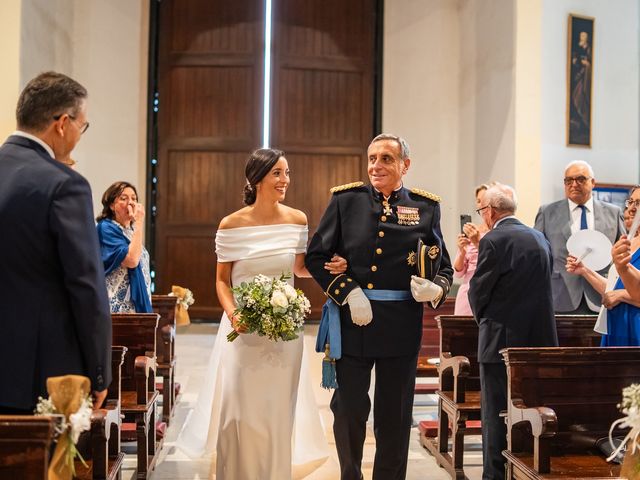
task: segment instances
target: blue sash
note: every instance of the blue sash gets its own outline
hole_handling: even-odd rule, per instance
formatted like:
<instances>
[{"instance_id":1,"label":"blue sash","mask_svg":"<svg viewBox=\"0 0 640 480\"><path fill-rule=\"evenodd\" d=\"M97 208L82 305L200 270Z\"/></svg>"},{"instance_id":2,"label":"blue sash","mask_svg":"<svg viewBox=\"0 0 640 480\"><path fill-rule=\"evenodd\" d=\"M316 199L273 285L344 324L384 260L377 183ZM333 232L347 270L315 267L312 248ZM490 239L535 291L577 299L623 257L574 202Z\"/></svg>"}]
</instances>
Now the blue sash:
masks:
<instances>
[{"instance_id":1,"label":"blue sash","mask_svg":"<svg viewBox=\"0 0 640 480\"><path fill-rule=\"evenodd\" d=\"M327 344L329 345L329 358L336 360L341 358L340 308L334 301L329 298L323 307L320 325L316 343L316 352L324 352ZM382 301L404 301L412 298L410 291L398 290L383 290L369 289L363 291L365 295L369 300Z\"/></svg>"}]
</instances>

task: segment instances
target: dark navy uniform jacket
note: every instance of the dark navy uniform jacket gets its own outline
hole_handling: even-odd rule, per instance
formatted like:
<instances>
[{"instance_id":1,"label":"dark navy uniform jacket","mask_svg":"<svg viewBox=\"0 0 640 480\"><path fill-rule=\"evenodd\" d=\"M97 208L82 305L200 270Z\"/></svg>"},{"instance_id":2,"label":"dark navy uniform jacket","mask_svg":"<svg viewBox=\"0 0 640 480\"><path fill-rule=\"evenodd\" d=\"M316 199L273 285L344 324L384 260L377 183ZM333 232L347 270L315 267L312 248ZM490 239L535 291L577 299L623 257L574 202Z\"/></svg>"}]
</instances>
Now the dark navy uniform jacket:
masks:
<instances>
[{"instance_id":1,"label":"dark navy uniform jacket","mask_svg":"<svg viewBox=\"0 0 640 480\"><path fill-rule=\"evenodd\" d=\"M391 357L417 354L421 344L423 305L412 299L401 301L372 301L373 321L363 328L352 323L346 297L354 288L410 291L411 276L416 274L416 249L419 238L431 249L434 258L426 257L428 278L443 287L444 293L435 308L443 302L449 290L453 272L449 256L443 241L440 225L440 210L437 196L421 190L401 188L393 193L388 200L390 207L384 211L382 194L369 185L359 182L332 189L334 193L320 224L310 243L305 262L308 269L327 295L341 306L342 353L347 355L371 357ZM348 260L348 271L336 277L322 267L335 252Z\"/></svg>"}]
</instances>

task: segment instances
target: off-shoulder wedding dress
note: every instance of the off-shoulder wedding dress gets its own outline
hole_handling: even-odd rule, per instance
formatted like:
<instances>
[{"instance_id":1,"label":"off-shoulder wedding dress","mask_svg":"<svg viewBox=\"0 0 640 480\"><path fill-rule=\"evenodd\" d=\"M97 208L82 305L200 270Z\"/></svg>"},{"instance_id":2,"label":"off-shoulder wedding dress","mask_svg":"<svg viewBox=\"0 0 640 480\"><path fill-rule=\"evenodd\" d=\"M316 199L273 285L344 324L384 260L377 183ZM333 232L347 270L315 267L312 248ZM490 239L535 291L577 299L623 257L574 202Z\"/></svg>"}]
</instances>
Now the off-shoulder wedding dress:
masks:
<instances>
[{"instance_id":1,"label":"off-shoulder wedding dress","mask_svg":"<svg viewBox=\"0 0 640 480\"><path fill-rule=\"evenodd\" d=\"M211 455L213 462L211 478L218 480L283 480L300 478L321 465L328 456L328 450L303 353L302 333L297 340L276 342L254 334L242 334L230 344L225 337L233 330L225 313L222 318L203 384L195 407L189 414L177 442L178 447L193 458ZM216 236L216 251L219 262L233 262L231 277L233 285L252 280L257 273L277 278L283 273L292 273L295 255L305 251L308 233L307 226L283 224L233 228L219 231Z\"/></svg>"}]
</instances>

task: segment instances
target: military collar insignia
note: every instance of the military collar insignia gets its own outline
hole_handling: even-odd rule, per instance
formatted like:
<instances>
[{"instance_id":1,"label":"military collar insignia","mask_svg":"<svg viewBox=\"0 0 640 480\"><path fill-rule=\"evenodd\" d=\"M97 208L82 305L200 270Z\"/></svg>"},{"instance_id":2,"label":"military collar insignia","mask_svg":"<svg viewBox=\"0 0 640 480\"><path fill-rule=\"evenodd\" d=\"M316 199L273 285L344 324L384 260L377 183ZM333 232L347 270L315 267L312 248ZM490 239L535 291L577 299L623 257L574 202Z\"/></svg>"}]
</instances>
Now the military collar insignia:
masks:
<instances>
[{"instance_id":1,"label":"military collar insignia","mask_svg":"<svg viewBox=\"0 0 640 480\"><path fill-rule=\"evenodd\" d=\"M334 193L343 191L362 186L365 184L361 181L356 181L358 182L354 182L337 186L332 187L330 190L331 193Z\"/></svg>"},{"instance_id":2,"label":"military collar insignia","mask_svg":"<svg viewBox=\"0 0 640 480\"><path fill-rule=\"evenodd\" d=\"M397 207L398 225L418 225L420 220L419 209L416 207L411 207L398 205Z\"/></svg>"},{"instance_id":3,"label":"military collar insignia","mask_svg":"<svg viewBox=\"0 0 640 480\"><path fill-rule=\"evenodd\" d=\"M407 257L407 264L410 266L415 266L416 264L417 259L416 252L412 251L410 251Z\"/></svg>"},{"instance_id":4,"label":"military collar insignia","mask_svg":"<svg viewBox=\"0 0 640 480\"><path fill-rule=\"evenodd\" d=\"M440 250L438 246L435 245L430 247L427 253L427 255L431 260L435 260L438 256L440 252Z\"/></svg>"}]
</instances>

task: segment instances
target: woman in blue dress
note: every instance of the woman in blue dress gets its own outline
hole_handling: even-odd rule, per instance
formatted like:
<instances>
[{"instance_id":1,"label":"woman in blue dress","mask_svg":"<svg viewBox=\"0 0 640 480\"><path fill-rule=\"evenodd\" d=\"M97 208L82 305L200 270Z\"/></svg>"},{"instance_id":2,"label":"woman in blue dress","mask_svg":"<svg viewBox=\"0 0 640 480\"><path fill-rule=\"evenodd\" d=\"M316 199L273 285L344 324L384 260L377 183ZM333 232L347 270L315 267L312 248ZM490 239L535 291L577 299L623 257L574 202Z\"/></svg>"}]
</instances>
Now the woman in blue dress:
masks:
<instances>
[{"instance_id":1,"label":"woman in blue dress","mask_svg":"<svg viewBox=\"0 0 640 480\"><path fill-rule=\"evenodd\" d=\"M633 301L622 283L613 263L606 278L586 267L573 256L568 255L566 267L568 272L583 276L602 296L602 304L594 330L603 335L600 346L640 346L640 302ZM625 202L626 208L624 212L628 212L630 219L634 218L640 206L640 186L636 186L631 189L629 197ZM632 257L631 262L635 267L640 269L640 238L637 234L631 242Z\"/></svg>"}]
</instances>

